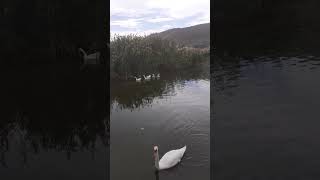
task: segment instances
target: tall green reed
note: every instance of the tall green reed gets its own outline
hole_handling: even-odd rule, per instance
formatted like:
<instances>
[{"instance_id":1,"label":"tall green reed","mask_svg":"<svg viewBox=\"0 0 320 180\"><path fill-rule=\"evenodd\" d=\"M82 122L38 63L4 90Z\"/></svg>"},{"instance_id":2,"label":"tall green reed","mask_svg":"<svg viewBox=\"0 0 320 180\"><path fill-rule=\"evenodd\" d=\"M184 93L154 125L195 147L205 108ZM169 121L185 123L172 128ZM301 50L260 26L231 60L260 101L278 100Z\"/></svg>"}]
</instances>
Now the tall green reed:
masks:
<instances>
[{"instance_id":1,"label":"tall green reed","mask_svg":"<svg viewBox=\"0 0 320 180\"><path fill-rule=\"evenodd\" d=\"M112 74L111 78L116 76L122 78L127 79L131 76L140 76L147 74L158 73L161 67L167 67L177 70L190 67L194 67L201 64L209 59L209 49L200 49L184 47L181 45L169 40L160 37L155 34L147 36L140 36L131 34L126 36L115 35L111 40L110 46L111 58L110 68Z\"/></svg>"}]
</instances>

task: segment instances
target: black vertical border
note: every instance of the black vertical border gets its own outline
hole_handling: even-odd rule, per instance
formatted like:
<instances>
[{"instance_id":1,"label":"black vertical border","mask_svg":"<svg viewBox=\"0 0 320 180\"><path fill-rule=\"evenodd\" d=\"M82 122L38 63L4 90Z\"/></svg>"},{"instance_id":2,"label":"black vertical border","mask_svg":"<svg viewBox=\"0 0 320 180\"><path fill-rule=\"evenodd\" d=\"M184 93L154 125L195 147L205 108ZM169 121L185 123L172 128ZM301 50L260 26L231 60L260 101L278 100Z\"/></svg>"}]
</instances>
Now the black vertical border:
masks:
<instances>
[{"instance_id":1,"label":"black vertical border","mask_svg":"<svg viewBox=\"0 0 320 180\"><path fill-rule=\"evenodd\" d=\"M108 138L107 157L106 162L107 166L106 173L107 180L110 180L110 123L111 125L110 120L110 60L111 62L110 55L110 12L111 14L110 5L110 0L103 0L106 4L106 17L104 23L105 30L106 34L106 42L107 40L106 49L106 53L107 57L106 60L107 60L105 65L106 69L106 76L107 92L106 90L107 96L106 102L107 104L107 116L108 125L107 129L108 133Z\"/></svg>"},{"instance_id":2,"label":"black vertical border","mask_svg":"<svg viewBox=\"0 0 320 180\"><path fill-rule=\"evenodd\" d=\"M213 179L213 173L214 149L214 138L213 134L214 134L213 130L214 118L214 109L213 90L213 85L214 87L213 80L213 70L214 58L213 58L215 46L214 47L214 42L215 32L213 22L215 18L214 17L214 10L215 6L214 4L215 0L211 0L213 1L210 1L210 179Z\"/></svg>"}]
</instances>

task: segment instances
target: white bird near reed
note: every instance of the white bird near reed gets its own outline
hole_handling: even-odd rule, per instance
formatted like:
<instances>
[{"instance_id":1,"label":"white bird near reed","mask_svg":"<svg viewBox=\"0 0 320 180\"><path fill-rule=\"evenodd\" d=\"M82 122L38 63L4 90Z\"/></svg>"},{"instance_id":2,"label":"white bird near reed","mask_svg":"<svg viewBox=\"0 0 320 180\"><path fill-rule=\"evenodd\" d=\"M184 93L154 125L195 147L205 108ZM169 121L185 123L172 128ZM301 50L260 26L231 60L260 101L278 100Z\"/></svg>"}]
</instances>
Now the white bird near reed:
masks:
<instances>
[{"instance_id":1,"label":"white bird near reed","mask_svg":"<svg viewBox=\"0 0 320 180\"><path fill-rule=\"evenodd\" d=\"M159 79L160 78L160 74L157 74L156 78Z\"/></svg>"},{"instance_id":2,"label":"white bird near reed","mask_svg":"<svg viewBox=\"0 0 320 180\"><path fill-rule=\"evenodd\" d=\"M180 162L186 150L186 146L183 147L179 149L173 150L170 151L163 155L163 157L159 160L158 146L154 146L154 153L155 167L157 171L162 170L170 168L174 166Z\"/></svg>"},{"instance_id":3,"label":"white bird near reed","mask_svg":"<svg viewBox=\"0 0 320 180\"><path fill-rule=\"evenodd\" d=\"M151 79L151 75L145 76L144 74L143 76L145 80L150 80Z\"/></svg>"},{"instance_id":4,"label":"white bird near reed","mask_svg":"<svg viewBox=\"0 0 320 180\"><path fill-rule=\"evenodd\" d=\"M141 82L141 78L137 78L136 76L132 76L135 78L136 82Z\"/></svg>"},{"instance_id":5,"label":"white bird near reed","mask_svg":"<svg viewBox=\"0 0 320 180\"><path fill-rule=\"evenodd\" d=\"M93 53L88 55L82 48L79 48L79 51L82 53L84 61L84 64L98 64L99 62L100 56L100 52Z\"/></svg>"}]
</instances>

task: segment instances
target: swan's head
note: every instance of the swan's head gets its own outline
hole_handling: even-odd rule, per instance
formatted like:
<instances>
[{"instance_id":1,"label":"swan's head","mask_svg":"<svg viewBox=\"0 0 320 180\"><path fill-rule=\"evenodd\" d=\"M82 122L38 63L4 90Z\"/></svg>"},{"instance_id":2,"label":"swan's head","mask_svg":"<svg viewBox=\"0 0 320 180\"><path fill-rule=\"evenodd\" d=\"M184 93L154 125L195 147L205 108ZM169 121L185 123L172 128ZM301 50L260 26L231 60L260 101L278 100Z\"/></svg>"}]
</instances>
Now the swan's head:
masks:
<instances>
[{"instance_id":1,"label":"swan's head","mask_svg":"<svg viewBox=\"0 0 320 180\"><path fill-rule=\"evenodd\" d=\"M155 153L158 152L158 146L154 146L154 151Z\"/></svg>"},{"instance_id":2,"label":"swan's head","mask_svg":"<svg viewBox=\"0 0 320 180\"><path fill-rule=\"evenodd\" d=\"M156 170L159 170L159 159L158 150L158 146L154 146L154 158L155 166Z\"/></svg>"}]
</instances>

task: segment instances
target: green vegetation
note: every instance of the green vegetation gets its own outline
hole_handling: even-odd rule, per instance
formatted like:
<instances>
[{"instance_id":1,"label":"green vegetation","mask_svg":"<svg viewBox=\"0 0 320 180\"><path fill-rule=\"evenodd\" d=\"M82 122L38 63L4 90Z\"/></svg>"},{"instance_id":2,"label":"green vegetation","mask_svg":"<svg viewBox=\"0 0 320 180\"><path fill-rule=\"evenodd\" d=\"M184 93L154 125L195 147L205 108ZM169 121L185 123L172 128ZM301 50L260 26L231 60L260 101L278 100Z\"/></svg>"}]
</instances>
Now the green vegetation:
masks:
<instances>
[{"instance_id":1,"label":"green vegetation","mask_svg":"<svg viewBox=\"0 0 320 180\"><path fill-rule=\"evenodd\" d=\"M158 73L162 71L171 71L197 67L204 63L209 61L209 48L201 49L184 47L174 42L160 37L156 35L146 36L127 35L125 36L115 36L111 41L110 47L111 59L110 65L111 79L122 79L126 80L133 76L140 76L147 74Z\"/></svg>"}]
</instances>

